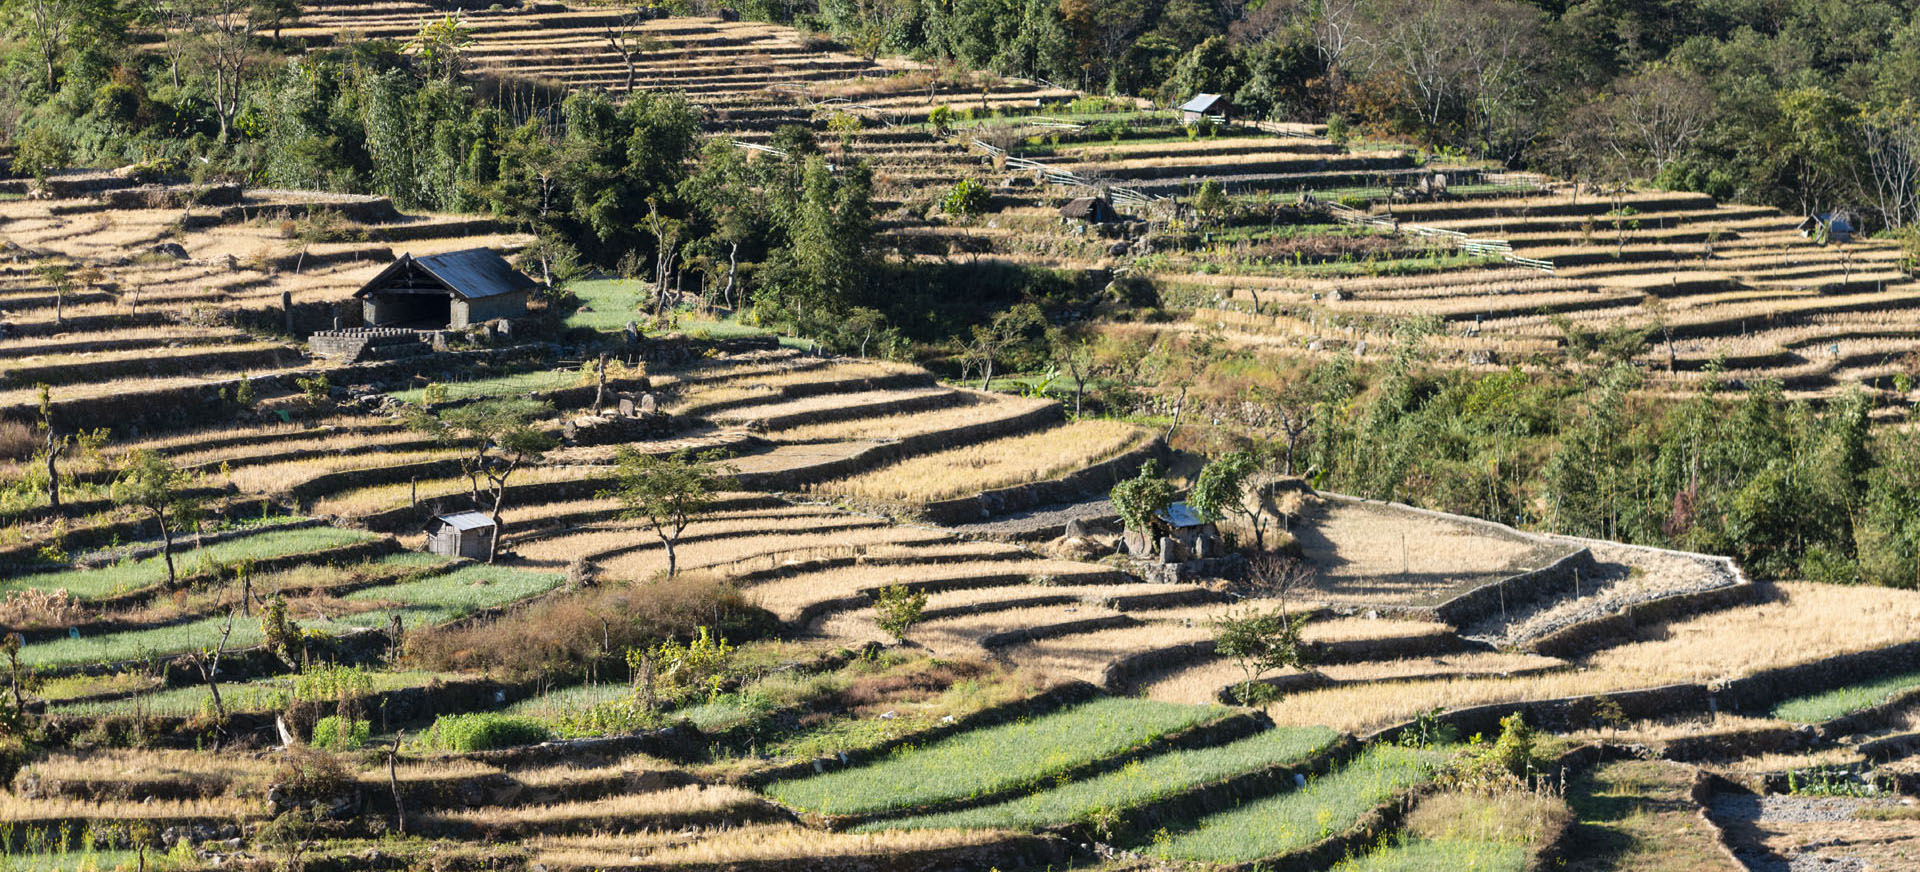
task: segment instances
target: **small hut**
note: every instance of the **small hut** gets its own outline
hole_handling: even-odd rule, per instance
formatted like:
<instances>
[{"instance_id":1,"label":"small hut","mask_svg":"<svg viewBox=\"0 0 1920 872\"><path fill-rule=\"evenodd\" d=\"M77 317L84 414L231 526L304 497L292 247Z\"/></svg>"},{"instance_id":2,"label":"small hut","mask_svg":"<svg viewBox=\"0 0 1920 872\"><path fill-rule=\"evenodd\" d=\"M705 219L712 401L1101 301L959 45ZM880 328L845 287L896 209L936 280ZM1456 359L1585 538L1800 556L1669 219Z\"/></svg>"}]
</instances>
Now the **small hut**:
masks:
<instances>
[{"instance_id":1,"label":"small hut","mask_svg":"<svg viewBox=\"0 0 1920 872\"><path fill-rule=\"evenodd\" d=\"M1817 213L1810 216L1798 226L1804 237L1820 242L1845 243L1850 242L1855 231L1855 225L1851 216L1845 212Z\"/></svg>"},{"instance_id":2,"label":"small hut","mask_svg":"<svg viewBox=\"0 0 1920 872\"><path fill-rule=\"evenodd\" d=\"M525 316L529 292L539 284L510 265L504 258L489 249L481 248L421 257L404 254L353 294L363 302L364 321L368 327L400 327L429 330L458 329L500 318L510 319Z\"/></svg>"},{"instance_id":3,"label":"small hut","mask_svg":"<svg viewBox=\"0 0 1920 872\"><path fill-rule=\"evenodd\" d=\"M429 551L439 555L484 560L488 558L496 529L494 522L486 515L474 510L437 516L427 525Z\"/></svg>"},{"instance_id":4,"label":"small hut","mask_svg":"<svg viewBox=\"0 0 1920 872\"><path fill-rule=\"evenodd\" d=\"M1118 214L1107 200L1098 196L1087 196L1073 199L1059 209L1059 213L1063 218L1100 224L1118 220Z\"/></svg>"},{"instance_id":5,"label":"small hut","mask_svg":"<svg viewBox=\"0 0 1920 872\"><path fill-rule=\"evenodd\" d=\"M1226 123L1230 120L1231 110L1229 101L1221 95L1200 93L1179 107L1183 117L1183 122L1187 124L1197 123L1203 118L1210 118L1219 123Z\"/></svg>"}]
</instances>

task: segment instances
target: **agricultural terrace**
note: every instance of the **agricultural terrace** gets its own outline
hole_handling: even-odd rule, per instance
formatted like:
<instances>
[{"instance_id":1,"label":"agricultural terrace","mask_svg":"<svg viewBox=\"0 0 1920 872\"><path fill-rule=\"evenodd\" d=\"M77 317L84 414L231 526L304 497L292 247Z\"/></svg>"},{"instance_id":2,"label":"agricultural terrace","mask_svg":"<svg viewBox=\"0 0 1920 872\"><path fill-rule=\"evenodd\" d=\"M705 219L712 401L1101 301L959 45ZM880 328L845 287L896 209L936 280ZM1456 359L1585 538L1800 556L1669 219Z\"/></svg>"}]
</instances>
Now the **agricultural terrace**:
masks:
<instances>
[{"instance_id":1,"label":"agricultural terrace","mask_svg":"<svg viewBox=\"0 0 1920 872\"><path fill-rule=\"evenodd\" d=\"M1804 849L1756 829L1766 804L1912 787L1920 600L1910 590L1753 579L1732 559L1562 536L1318 491L1305 452L1254 515L1282 560L1173 569L1128 558L1114 488L1159 459L1188 500L1235 410L1200 399L1220 375L1177 351L1254 351L1343 366L1420 359L1471 372L1589 372L1603 357L1634 366L1655 395L1779 379L1785 396L1825 402L1859 385L1882 422L1898 417L1920 290L1889 241L1825 244L1798 233L1798 217L1687 193L1582 187L1303 123L1193 124L1148 102L891 59L773 24L539 3L463 11L457 74L495 77L494 111L533 118L573 90L685 94L714 150L766 170L786 147L872 167L870 266L915 313L850 314L821 336L774 337L792 313L745 306L783 263L737 264L708 238L690 256L705 307L651 315L664 279L592 273L536 297L512 330L454 334L408 358L351 364L311 357L297 339L355 319L354 290L398 256L488 247L546 278L573 267L526 215L405 212L378 196L148 182L148 172L52 172L29 200L0 197L0 416L9 486L0 497L0 627L9 633L0 716L0 869L343 867L544 869L1139 868L1136 861L1245 868L1526 870L1565 856L1580 869L1731 868L1722 845L1781 862ZM413 40L446 14L426 3L325 0L276 34L315 49ZM428 554L429 521L472 509L492 523L492 562ZM1880 795L1846 797L1845 822L1899 851L1899 806ZM1523 515L1495 465L1455 476L1492 517ZM693 495L683 529L649 494L663 468ZM1099 191L1123 217L1100 226L1062 218L1060 206ZM1001 291L1050 304L1025 322ZM1329 389L1319 408L1359 409L1360 397ZM1224 516L1215 520L1242 549L1254 531Z\"/></svg>"}]
</instances>

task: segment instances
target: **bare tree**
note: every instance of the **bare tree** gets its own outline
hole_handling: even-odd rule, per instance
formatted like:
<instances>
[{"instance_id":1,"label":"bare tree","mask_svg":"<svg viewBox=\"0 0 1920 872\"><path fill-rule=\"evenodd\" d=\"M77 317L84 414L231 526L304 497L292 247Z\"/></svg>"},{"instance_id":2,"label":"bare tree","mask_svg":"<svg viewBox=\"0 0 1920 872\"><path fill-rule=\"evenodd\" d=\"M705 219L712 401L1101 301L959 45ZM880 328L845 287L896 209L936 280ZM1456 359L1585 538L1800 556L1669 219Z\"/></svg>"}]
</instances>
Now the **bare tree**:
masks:
<instances>
[{"instance_id":1,"label":"bare tree","mask_svg":"<svg viewBox=\"0 0 1920 872\"><path fill-rule=\"evenodd\" d=\"M252 75L259 62L254 29L255 20L249 0L204 0L194 11L190 50L194 64L207 79L207 95L219 122L220 139L230 139L233 120L238 113L248 78Z\"/></svg>"},{"instance_id":2,"label":"bare tree","mask_svg":"<svg viewBox=\"0 0 1920 872\"><path fill-rule=\"evenodd\" d=\"M1857 175L1864 171L1866 178L1858 180L1860 188L1870 195L1885 225L1891 227L1920 222L1920 108L1911 103L1905 103L1899 107L1883 109L1863 116L1859 125L1865 160L1849 163Z\"/></svg>"},{"instance_id":3,"label":"bare tree","mask_svg":"<svg viewBox=\"0 0 1920 872\"><path fill-rule=\"evenodd\" d=\"M1712 93L1703 76L1667 68L1654 68L1628 78L1615 85L1615 94L1606 102L1607 118L1612 134L1609 138L1612 151L1624 164L1644 169L1651 175L1656 175L1669 164L1683 155L1706 130L1713 108Z\"/></svg>"},{"instance_id":4,"label":"bare tree","mask_svg":"<svg viewBox=\"0 0 1920 872\"><path fill-rule=\"evenodd\" d=\"M644 53L656 50L665 44L661 40L643 32L642 27L649 16L642 10L637 8L622 13L617 19L607 25L603 34L611 49L620 56L626 68L625 90L631 92L636 85L638 63Z\"/></svg>"},{"instance_id":5,"label":"bare tree","mask_svg":"<svg viewBox=\"0 0 1920 872\"><path fill-rule=\"evenodd\" d=\"M239 611L238 606L230 609L222 628L217 644L189 655L191 661L200 673L209 690L217 721L224 723L226 719L224 705L217 683L221 661L225 655L236 616Z\"/></svg>"}]
</instances>

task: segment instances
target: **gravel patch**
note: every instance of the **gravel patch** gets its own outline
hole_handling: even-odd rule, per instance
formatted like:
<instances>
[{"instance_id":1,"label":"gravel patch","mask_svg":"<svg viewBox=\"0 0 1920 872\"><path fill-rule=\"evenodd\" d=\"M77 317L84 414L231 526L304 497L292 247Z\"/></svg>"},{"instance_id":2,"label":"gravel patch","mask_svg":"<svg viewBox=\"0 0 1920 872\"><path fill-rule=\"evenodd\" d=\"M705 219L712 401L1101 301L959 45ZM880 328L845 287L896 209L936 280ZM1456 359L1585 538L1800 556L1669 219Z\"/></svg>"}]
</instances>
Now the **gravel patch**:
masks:
<instances>
[{"instance_id":1,"label":"gravel patch","mask_svg":"<svg viewBox=\"0 0 1920 872\"><path fill-rule=\"evenodd\" d=\"M1494 617L1466 628L1463 635L1501 646L1518 646L1573 625L1608 616L1628 607L1670 596L1733 586L1738 580L1723 563L1701 557L1601 542L1587 542L1602 572L1597 576L1583 577L1577 597L1571 588L1562 595L1510 610L1506 621Z\"/></svg>"},{"instance_id":2,"label":"gravel patch","mask_svg":"<svg viewBox=\"0 0 1920 872\"><path fill-rule=\"evenodd\" d=\"M1708 812L1729 834L1735 854L1751 872L1883 872L1887 867L1860 854L1861 842L1846 830L1860 809L1898 804L1892 800L1871 798L1782 795L1755 796L1744 794L1719 793L1710 800ZM1790 834L1810 832L1820 834L1808 841Z\"/></svg>"}]
</instances>

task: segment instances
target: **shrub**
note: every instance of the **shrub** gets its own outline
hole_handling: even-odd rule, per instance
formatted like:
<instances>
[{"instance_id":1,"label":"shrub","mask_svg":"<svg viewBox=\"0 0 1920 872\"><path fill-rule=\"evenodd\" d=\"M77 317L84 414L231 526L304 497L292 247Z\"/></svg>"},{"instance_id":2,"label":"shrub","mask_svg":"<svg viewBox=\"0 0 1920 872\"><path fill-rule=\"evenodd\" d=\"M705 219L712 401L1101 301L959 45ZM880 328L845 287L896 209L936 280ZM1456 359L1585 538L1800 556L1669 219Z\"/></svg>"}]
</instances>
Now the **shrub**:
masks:
<instances>
[{"instance_id":1,"label":"shrub","mask_svg":"<svg viewBox=\"0 0 1920 872\"><path fill-rule=\"evenodd\" d=\"M928 118L929 123L933 126L937 135L946 136L951 130L954 119L954 112L950 106L942 105L935 107L929 111Z\"/></svg>"},{"instance_id":2,"label":"shrub","mask_svg":"<svg viewBox=\"0 0 1920 872\"><path fill-rule=\"evenodd\" d=\"M698 574L685 574L643 585L607 584L510 613L494 621L458 628L414 630L407 637L407 660L423 668L442 671L480 670L522 677L546 674L582 675L606 660L615 664L626 649L647 647L664 638L693 638L697 627L707 625L733 639L757 638L778 624L766 611L748 606L738 590L722 580Z\"/></svg>"},{"instance_id":3,"label":"shrub","mask_svg":"<svg viewBox=\"0 0 1920 872\"><path fill-rule=\"evenodd\" d=\"M1329 141L1338 145L1342 145L1346 143L1351 135L1348 122L1344 115L1335 113L1329 116L1326 122L1326 136Z\"/></svg>"},{"instance_id":4,"label":"shrub","mask_svg":"<svg viewBox=\"0 0 1920 872\"><path fill-rule=\"evenodd\" d=\"M923 591L914 591L902 584L894 584L880 590L876 593L874 607L878 626L898 640L904 640L909 629L920 621L929 596Z\"/></svg>"},{"instance_id":5,"label":"shrub","mask_svg":"<svg viewBox=\"0 0 1920 872\"><path fill-rule=\"evenodd\" d=\"M970 218L978 215L985 210L988 198L985 186L973 179L962 179L954 185L943 201L943 213L963 218Z\"/></svg>"},{"instance_id":6,"label":"shrub","mask_svg":"<svg viewBox=\"0 0 1920 872\"><path fill-rule=\"evenodd\" d=\"M537 720L485 712L456 715L445 715L438 718L423 739L433 748L458 752L489 750L537 743L548 740L550 733L548 728Z\"/></svg>"},{"instance_id":7,"label":"shrub","mask_svg":"<svg viewBox=\"0 0 1920 872\"><path fill-rule=\"evenodd\" d=\"M327 750L352 750L362 748L370 738L370 725L365 720L351 719L344 719L338 716L329 716L320 719L313 727L311 744L315 747Z\"/></svg>"}]
</instances>

